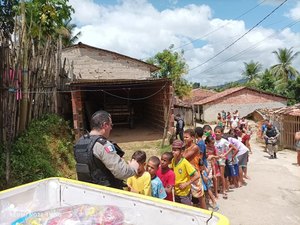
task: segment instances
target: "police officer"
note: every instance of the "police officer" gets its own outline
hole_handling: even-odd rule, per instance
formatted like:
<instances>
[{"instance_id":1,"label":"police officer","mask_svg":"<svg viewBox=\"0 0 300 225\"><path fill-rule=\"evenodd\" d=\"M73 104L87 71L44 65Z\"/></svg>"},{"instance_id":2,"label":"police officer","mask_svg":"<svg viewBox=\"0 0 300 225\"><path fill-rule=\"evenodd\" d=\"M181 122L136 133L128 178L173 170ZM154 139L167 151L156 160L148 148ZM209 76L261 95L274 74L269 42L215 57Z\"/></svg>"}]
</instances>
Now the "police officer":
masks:
<instances>
[{"instance_id":1,"label":"police officer","mask_svg":"<svg viewBox=\"0 0 300 225\"><path fill-rule=\"evenodd\" d=\"M123 180L136 174L139 165L135 160L131 160L128 165L122 157L124 153L116 144L111 143L108 139L113 126L110 114L105 111L101 110L93 113L90 123L91 129L90 133L82 136L74 146L74 151L76 162L76 168L78 180L121 189L125 186Z\"/></svg>"},{"instance_id":2,"label":"police officer","mask_svg":"<svg viewBox=\"0 0 300 225\"><path fill-rule=\"evenodd\" d=\"M264 132L264 137L266 141L267 149L271 159L276 158L277 158L278 144L277 146L278 138L280 134L277 128L269 121L267 124L266 128Z\"/></svg>"},{"instance_id":3,"label":"police officer","mask_svg":"<svg viewBox=\"0 0 300 225\"><path fill-rule=\"evenodd\" d=\"M176 126L176 139L177 139L179 135L179 137L181 141L184 141L183 135L184 131L184 127L185 125L184 121L181 117L180 114L177 114L175 118L176 123L177 121Z\"/></svg>"}]
</instances>

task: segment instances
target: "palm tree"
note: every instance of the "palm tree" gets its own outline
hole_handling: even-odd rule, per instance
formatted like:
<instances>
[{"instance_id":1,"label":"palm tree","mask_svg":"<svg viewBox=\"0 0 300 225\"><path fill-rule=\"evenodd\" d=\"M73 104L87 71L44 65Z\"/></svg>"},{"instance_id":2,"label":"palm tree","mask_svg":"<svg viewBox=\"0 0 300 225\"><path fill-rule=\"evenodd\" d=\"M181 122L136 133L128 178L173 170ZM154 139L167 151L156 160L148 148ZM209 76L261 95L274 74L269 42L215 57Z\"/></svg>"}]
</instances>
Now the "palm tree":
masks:
<instances>
[{"instance_id":1,"label":"palm tree","mask_svg":"<svg viewBox=\"0 0 300 225\"><path fill-rule=\"evenodd\" d=\"M260 90L262 90L270 92L274 92L275 84L275 79L273 75L269 69L265 69L265 70L261 75L258 81L257 86Z\"/></svg>"},{"instance_id":2,"label":"palm tree","mask_svg":"<svg viewBox=\"0 0 300 225\"><path fill-rule=\"evenodd\" d=\"M74 35L74 30L76 27L76 25L75 24L71 24L71 19L64 21L64 25L59 29L58 33L62 35L62 41L63 47L67 47L72 45L75 44L81 35L81 32L78 32L78 33Z\"/></svg>"},{"instance_id":3,"label":"palm tree","mask_svg":"<svg viewBox=\"0 0 300 225\"><path fill-rule=\"evenodd\" d=\"M289 79L290 80L295 80L296 77L300 75L298 71L292 66L292 62L300 52L299 51L294 53L292 49L293 48L288 49L284 48L279 48L278 51L273 51L273 52L276 56L279 63L271 67L271 71L274 75L278 79L275 84L276 85L275 87L278 91L282 91L287 87Z\"/></svg>"},{"instance_id":4,"label":"palm tree","mask_svg":"<svg viewBox=\"0 0 300 225\"><path fill-rule=\"evenodd\" d=\"M244 62L245 69L244 70L242 73L242 75L248 79L248 82L250 82L256 79L259 75L262 69L262 65L258 62L253 62L255 61L251 60L250 63L248 63Z\"/></svg>"}]
</instances>

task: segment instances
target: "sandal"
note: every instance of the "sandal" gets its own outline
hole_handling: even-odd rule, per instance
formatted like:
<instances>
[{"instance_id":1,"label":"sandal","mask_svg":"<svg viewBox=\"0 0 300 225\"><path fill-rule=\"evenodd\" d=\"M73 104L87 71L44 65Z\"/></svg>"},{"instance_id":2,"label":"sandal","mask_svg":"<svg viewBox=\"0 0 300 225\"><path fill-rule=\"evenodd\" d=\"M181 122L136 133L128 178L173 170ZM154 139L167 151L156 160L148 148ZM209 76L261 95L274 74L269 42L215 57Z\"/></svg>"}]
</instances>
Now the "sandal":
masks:
<instances>
[{"instance_id":1,"label":"sandal","mask_svg":"<svg viewBox=\"0 0 300 225\"><path fill-rule=\"evenodd\" d=\"M227 193L223 193L223 199L228 199L228 197Z\"/></svg>"},{"instance_id":2,"label":"sandal","mask_svg":"<svg viewBox=\"0 0 300 225\"><path fill-rule=\"evenodd\" d=\"M219 206L217 204L213 207L213 211L218 211L219 210Z\"/></svg>"}]
</instances>

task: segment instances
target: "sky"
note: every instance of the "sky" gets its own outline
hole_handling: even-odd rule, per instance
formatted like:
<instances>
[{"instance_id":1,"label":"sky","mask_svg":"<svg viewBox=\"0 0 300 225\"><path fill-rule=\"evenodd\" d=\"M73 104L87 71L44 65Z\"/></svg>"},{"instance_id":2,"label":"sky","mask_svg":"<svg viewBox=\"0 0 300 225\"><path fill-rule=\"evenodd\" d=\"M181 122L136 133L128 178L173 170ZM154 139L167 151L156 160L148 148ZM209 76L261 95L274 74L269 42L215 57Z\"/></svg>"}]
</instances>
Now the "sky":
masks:
<instances>
[{"instance_id":1,"label":"sky","mask_svg":"<svg viewBox=\"0 0 300 225\"><path fill-rule=\"evenodd\" d=\"M112 51L144 61L174 44L172 51L184 51L184 58L188 66L188 73L183 76L189 82L196 82L203 86L215 86L241 79L246 64L252 61L262 63L263 70L278 63L274 52L281 48L293 48L294 52L300 51L300 0L68 0L76 12L72 15L72 23L76 24L75 32L82 32L79 41L85 44ZM293 66L300 71L300 55L295 59Z\"/></svg>"}]
</instances>

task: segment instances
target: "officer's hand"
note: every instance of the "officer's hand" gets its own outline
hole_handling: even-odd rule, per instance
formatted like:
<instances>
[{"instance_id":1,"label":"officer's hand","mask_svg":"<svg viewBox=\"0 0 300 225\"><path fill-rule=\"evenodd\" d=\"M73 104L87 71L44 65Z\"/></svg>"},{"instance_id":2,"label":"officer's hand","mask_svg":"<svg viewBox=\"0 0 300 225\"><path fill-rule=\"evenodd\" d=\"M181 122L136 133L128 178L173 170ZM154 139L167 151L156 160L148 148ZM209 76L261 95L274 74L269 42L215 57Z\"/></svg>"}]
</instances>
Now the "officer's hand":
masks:
<instances>
[{"instance_id":1,"label":"officer's hand","mask_svg":"<svg viewBox=\"0 0 300 225\"><path fill-rule=\"evenodd\" d=\"M130 167L132 168L137 172L139 165L139 163L134 159L132 159L132 160L128 162Z\"/></svg>"}]
</instances>

